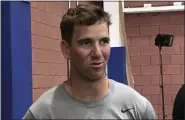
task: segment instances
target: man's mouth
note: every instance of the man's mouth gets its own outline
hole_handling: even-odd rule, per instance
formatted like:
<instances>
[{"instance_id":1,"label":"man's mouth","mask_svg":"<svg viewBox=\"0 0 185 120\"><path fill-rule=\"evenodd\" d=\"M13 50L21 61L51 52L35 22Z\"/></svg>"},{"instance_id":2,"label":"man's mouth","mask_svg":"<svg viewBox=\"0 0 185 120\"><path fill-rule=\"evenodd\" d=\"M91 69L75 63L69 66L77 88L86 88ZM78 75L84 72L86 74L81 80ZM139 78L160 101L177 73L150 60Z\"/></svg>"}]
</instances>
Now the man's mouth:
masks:
<instances>
[{"instance_id":1,"label":"man's mouth","mask_svg":"<svg viewBox=\"0 0 185 120\"><path fill-rule=\"evenodd\" d=\"M94 68L99 68L103 66L103 62L92 62L94 63L90 63L90 66Z\"/></svg>"}]
</instances>

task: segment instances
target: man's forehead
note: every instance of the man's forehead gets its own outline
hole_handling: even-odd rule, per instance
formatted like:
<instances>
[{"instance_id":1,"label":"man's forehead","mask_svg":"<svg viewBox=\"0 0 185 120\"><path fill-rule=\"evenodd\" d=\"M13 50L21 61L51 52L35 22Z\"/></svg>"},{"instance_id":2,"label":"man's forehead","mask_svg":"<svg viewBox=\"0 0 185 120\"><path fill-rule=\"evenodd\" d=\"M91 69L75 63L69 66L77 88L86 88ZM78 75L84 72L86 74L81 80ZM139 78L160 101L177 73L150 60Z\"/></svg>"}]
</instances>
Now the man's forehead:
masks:
<instances>
[{"instance_id":1,"label":"man's forehead","mask_svg":"<svg viewBox=\"0 0 185 120\"><path fill-rule=\"evenodd\" d=\"M105 37L109 37L108 28L107 24L106 23L102 23L100 24L96 24L88 26L83 25L79 25L75 26L75 28L73 34L73 39L79 40L80 39L90 38L95 39L100 39Z\"/></svg>"}]
</instances>

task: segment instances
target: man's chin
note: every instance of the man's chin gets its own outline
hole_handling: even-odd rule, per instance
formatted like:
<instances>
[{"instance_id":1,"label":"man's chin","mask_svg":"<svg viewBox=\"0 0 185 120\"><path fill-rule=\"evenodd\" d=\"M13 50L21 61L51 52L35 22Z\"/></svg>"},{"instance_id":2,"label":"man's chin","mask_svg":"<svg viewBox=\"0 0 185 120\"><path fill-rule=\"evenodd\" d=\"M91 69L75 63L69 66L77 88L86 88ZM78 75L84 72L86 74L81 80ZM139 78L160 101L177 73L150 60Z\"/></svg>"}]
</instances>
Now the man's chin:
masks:
<instances>
[{"instance_id":1,"label":"man's chin","mask_svg":"<svg viewBox=\"0 0 185 120\"><path fill-rule=\"evenodd\" d=\"M92 81L98 81L106 77L105 73L103 74L93 74L88 78Z\"/></svg>"}]
</instances>

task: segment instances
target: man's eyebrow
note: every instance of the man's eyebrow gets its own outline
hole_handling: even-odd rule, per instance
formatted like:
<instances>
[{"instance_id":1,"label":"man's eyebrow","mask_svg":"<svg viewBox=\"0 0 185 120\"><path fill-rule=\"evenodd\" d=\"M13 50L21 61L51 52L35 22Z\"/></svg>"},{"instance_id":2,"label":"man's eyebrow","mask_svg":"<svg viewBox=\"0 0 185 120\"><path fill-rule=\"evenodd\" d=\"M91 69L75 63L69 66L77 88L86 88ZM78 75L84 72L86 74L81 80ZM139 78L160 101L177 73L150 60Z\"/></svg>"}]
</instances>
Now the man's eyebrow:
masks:
<instances>
[{"instance_id":1,"label":"man's eyebrow","mask_svg":"<svg viewBox=\"0 0 185 120\"><path fill-rule=\"evenodd\" d=\"M79 38L78 42L88 41L92 41L95 40L95 39L88 37L80 39ZM108 37L103 37L98 40L106 40L110 41L110 38Z\"/></svg>"},{"instance_id":2,"label":"man's eyebrow","mask_svg":"<svg viewBox=\"0 0 185 120\"><path fill-rule=\"evenodd\" d=\"M87 38L83 38L78 40L77 42L90 41L94 39L88 37Z\"/></svg>"},{"instance_id":3,"label":"man's eyebrow","mask_svg":"<svg viewBox=\"0 0 185 120\"><path fill-rule=\"evenodd\" d=\"M108 37L104 37L99 40L106 40L110 41L110 38Z\"/></svg>"}]
</instances>

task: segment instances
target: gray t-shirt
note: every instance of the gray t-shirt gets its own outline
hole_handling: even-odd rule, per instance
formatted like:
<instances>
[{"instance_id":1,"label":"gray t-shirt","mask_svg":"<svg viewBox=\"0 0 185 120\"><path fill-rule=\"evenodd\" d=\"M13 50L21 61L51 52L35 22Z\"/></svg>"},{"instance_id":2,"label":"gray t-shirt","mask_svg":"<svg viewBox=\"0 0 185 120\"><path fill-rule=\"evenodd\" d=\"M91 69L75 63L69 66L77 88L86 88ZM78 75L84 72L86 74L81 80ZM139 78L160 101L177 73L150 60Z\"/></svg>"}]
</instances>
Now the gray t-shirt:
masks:
<instances>
[{"instance_id":1,"label":"gray t-shirt","mask_svg":"<svg viewBox=\"0 0 185 120\"><path fill-rule=\"evenodd\" d=\"M41 97L35 102L33 104L28 110L23 119L157 119L155 112L150 102L145 98L129 86L119 83L113 80L109 80L109 89L107 93L101 100L93 102L86 102L80 101L74 98L68 93L64 87L64 85L62 84L50 89L41 95Z\"/></svg>"}]
</instances>

